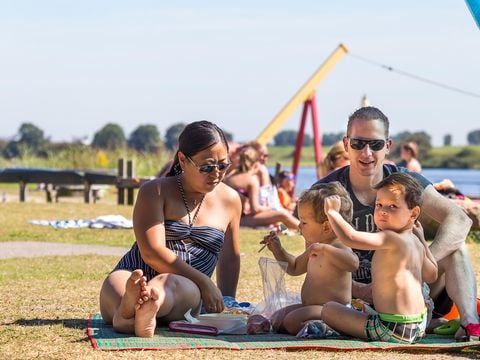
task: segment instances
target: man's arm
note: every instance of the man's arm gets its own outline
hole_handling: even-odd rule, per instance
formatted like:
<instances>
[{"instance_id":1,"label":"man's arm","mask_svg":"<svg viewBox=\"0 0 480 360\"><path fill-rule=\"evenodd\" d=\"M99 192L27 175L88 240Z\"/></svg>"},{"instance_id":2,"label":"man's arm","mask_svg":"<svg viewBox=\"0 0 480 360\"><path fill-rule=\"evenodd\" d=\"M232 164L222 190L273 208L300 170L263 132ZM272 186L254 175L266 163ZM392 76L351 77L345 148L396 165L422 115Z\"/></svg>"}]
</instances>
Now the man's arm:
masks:
<instances>
[{"instance_id":1,"label":"man's arm","mask_svg":"<svg viewBox=\"0 0 480 360\"><path fill-rule=\"evenodd\" d=\"M433 241L429 248L437 261L441 260L461 247L464 243L472 224L472 221L461 208L452 201L438 193L434 188L433 185L429 185L424 191L423 196L422 211L427 215L439 223L439 226Z\"/></svg>"}]
</instances>

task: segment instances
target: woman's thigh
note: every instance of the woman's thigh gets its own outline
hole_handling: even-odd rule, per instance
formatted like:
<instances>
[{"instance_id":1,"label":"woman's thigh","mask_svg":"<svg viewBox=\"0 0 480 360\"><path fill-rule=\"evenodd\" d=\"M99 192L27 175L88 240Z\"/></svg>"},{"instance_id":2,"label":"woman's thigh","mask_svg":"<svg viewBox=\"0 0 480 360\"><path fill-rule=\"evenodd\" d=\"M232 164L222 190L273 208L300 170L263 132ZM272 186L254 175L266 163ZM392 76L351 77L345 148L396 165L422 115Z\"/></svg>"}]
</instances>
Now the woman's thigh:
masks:
<instances>
[{"instance_id":1,"label":"woman's thigh","mask_svg":"<svg viewBox=\"0 0 480 360\"><path fill-rule=\"evenodd\" d=\"M201 295L200 290L196 284L191 280L182 276L174 274L159 274L148 282L148 285L157 287L160 291L165 293L165 299L164 301L166 306L171 306L171 311L160 319L162 322L166 322L184 319L184 314L191 309L191 311L194 316L199 313L201 305Z\"/></svg>"},{"instance_id":2,"label":"woman's thigh","mask_svg":"<svg viewBox=\"0 0 480 360\"><path fill-rule=\"evenodd\" d=\"M113 319L114 314L116 310L120 304L122 298L125 293L125 286L127 281L131 275L131 272L126 270L118 270L109 274L103 283L100 293L100 309L102 316L104 320L107 324L111 324Z\"/></svg>"}]
</instances>

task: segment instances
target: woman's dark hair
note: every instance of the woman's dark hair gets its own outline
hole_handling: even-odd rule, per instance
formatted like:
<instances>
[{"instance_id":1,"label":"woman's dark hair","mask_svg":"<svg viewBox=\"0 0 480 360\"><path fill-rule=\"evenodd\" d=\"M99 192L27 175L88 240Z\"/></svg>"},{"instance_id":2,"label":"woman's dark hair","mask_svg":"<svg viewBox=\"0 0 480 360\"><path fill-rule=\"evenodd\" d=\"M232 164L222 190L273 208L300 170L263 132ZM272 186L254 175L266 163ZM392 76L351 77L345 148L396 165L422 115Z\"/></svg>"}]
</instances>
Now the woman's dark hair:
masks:
<instances>
[{"instance_id":1,"label":"woman's dark hair","mask_svg":"<svg viewBox=\"0 0 480 360\"><path fill-rule=\"evenodd\" d=\"M205 120L200 120L202 121L192 122L186 126L179 136L178 149L175 155L174 160L170 169L166 176L174 176L180 174L182 170L179 163L178 156L179 151L189 157L193 156L199 152L217 143L222 142L227 150L229 150L228 143L223 131L215 124Z\"/></svg>"}]
</instances>

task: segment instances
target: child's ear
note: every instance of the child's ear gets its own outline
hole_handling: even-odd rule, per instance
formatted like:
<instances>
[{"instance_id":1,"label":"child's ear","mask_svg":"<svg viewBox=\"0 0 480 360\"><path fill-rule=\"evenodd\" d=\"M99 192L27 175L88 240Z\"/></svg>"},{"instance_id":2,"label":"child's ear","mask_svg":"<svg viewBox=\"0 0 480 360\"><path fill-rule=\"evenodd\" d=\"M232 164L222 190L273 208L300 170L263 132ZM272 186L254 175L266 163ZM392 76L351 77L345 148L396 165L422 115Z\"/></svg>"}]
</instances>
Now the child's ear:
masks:
<instances>
[{"instance_id":1,"label":"child's ear","mask_svg":"<svg viewBox=\"0 0 480 360\"><path fill-rule=\"evenodd\" d=\"M420 208L419 206L415 206L411 211L411 217L414 221L418 219L420 215Z\"/></svg>"},{"instance_id":2,"label":"child's ear","mask_svg":"<svg viewBox=\"0 0 480 360\"><path fill-rule=\"evenodd\" d=\"M328 234L333 231L333 230L328 220L327 220L323 222L322 227L323 233Z\"/></svg>"}]
</instances>

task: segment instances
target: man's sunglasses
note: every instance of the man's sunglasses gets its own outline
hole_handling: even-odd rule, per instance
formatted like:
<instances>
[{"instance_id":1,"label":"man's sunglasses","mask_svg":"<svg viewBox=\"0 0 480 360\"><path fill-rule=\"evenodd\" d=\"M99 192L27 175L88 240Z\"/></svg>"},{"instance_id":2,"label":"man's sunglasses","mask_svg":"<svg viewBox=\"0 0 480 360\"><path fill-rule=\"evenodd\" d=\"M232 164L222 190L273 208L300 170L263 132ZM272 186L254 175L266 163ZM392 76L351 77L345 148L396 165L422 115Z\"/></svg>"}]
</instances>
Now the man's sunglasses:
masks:
<instances>
[{"instance_id":1,"label":"man's sunglasses","mask_svg":"<svg viewBox=\"0 0 480 360\"><path fill-rule=\"evenodd\" d=\"M382 139L374 140L368 140L352 138L349 138L350 147L355 150L360 150L364 149L367 144L371 150L374 151L379 151L383 149L385 147L386 141Z\"/></svg>"},{"instance_id":2,"label":"man's sunglasses","mask_svg":"<svg viewBox=\"0 0 480 360\"><path fill-rule=\"evenodd\" d=\"M231 164L231 163L222 162L215 164L210 164L198 165L188 156L186 156L199 171L201 173L208 173L206 174L213 172L217 168L219 172L223 172L227 170Z\"/></svg>"}]
</instances>

